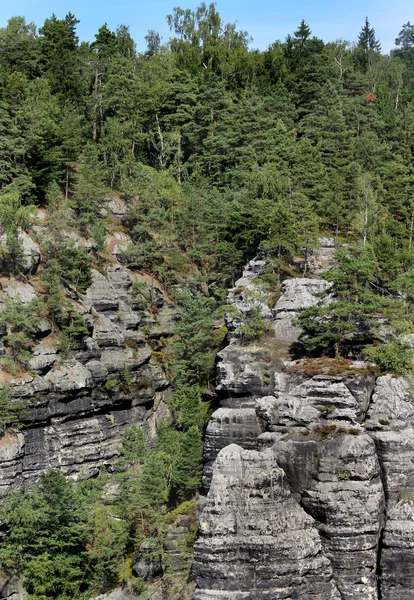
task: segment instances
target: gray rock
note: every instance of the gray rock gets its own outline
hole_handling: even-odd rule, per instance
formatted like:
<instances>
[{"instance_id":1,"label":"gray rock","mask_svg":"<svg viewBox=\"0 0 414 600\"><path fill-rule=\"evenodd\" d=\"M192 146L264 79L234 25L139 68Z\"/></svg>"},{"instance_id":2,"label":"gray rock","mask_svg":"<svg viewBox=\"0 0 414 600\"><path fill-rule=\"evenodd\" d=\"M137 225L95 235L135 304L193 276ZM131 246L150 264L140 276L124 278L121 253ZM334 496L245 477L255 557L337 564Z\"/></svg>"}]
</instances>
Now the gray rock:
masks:
<instances>
[{"instance_id":1,"label":"gray rock","mask_svg":"<svg viewBox=\"0 0 414 600\"><path fill-rule=\"evenodd\" d=\"M365 416L369 403L375 380L374 376L368 374L354 377L344 376L317 375L297 383L297 375L285 376L285 389L280 392L275 391L276 401L269 406L266 400L258 400L259 408L271 431L281 427L304 426L316 425L321 420L346 420L352 423L361 422Z\"/></svg>"},{"instance_id":2,"label":"gray rock","mask_svg":"<svg viewBox=\"0 0 414 600\"><path fill-rule=\"evenodd\" d=\"M24 437L22 433L11 430L7 430L4 435L0 438L0 498L4 497L11 488L19 488L21 481L22 467L21 462L24 455L25 443Z\"/></svg>"},{"instance_id":3,"label":"gray rock","mask_svg":"<svg viewBox=\"0 0 414 600\"><path fill-rule=\"evenodd\" d=\"M122 232L115 232L112 236L108 236L106 241L108 250L113 257L117 259L121 259L121 255L133 244L132 239L126 234Z\"/></svg>"},{"instance_id":4,"label":"gray rock","mask_svg":"<svg viewBox=\"0 0 414 600\"><path fill-rule=\"evenodd\" d=\"M410 426L414 426L414 412L413 395L410 389L414 382L414 377L395 377L390 374L377 378L371 405L368 414L367 426L371 429L404 428Z\"/></svg>"},{"instance_id":5,"label":"gray rock","mask_svg":"<svg viewBox=\"0 0 414 600\"><path fill-rule=\"evenodd\" d=\"M204 460L203 481L204 487L208 487L212 476L212 466L220 450L227 445L234 443L239 445L245 449L258 449L258 437L263 431L263 425L258 417L254 408L218 408L213 414L208 424L205 436L204 445Z\"/></svg>"},{"instance_id":6,"label":"gray rock","mask_svg":"<svg viewBox=\"0 0 414 600\"><path fill-rule=\"evenodd\" d=\"M44 381L48 383L53 391L62 392L70 392L91 388L93 384L93 379L90 372L80 363L74 359L60 365L51 371L44 377Z\"/></svg>"},{"instance_id":7,"label":"gray rock","mask_svg":"<svg viewBox=\"0 0 414 600\"><path fill-rule=\"evenodd\" d=\"M128 211L128 207L126 203L122 199L118 197L113 197L107 204L107 206L111 213L118 218L126 215Z\"/></svg>"},{"instance_id":8,"label":"gray rock","mask_svg":"<svg viewBox=\"0 0 414 600\"><path fill-rule=\"evenodd\" d=\"M123 590L122 588L118 588L113 591L107 594L103 594L89 600L136 600L140 597L134 593L127 590Z\"/></svg>"},{"instance_id":9,"label":"gray rock","mask_svg":"<svg viewBox=\"0 0 414 600\"><path fill-rule=\"evenodd\" d=\"M119 304L119 299L114 289L107 279L99 272L95 270L92 270L93 283L86 292L86 300L92 304L96 311L117 311Z\"/></svg>"},{"instance_id":10,"label":"gray rock","mask_svg":"<svg viewBox=\"0 0 414 600\"><path fill-rule=\"evenodd\" d=\"M16 280L10 279L7 284L3 286L3 290L6 295L10 298L15 301L20 301L24 305L26 305L36 298L36 293L34 288L30 284L21 282Z\"/></svg>"},{"instance_id":11,"label":"gray rock","mask_svg":"<svg viewBox=\"0 0 414 600\"><path fill-rule=\"evenodd\" d=\"M163 572L161 557L154 547L154 543L150 540L141 544L139 551L134 561L132 569L135 576L144 579L145 581L152 580L161 575Z\"/></svg>"},{"instance_id":12,"label":"gray rock","mask_svg":"<svg viewBox=\"0 0 414 600\"><path fill-rule=\"evenodd\" d=\"M195 547L194 577L198 585L194 598L200 600L211 598L222 598L228 600L282 598L290 597L326 600L340 597L333 580L332 568L330 562L323 553L320 540L313 520L292 497L284 473L277 465L275 454L269 449L260 452L245 450L233 444L220 451L214 466L212 482L205 507L200 517L200 535Z\"/></svg>"},{"instance_id":13,"label":"gray rock","mask_svg":"<svg viewBox=\"0 0 414 600\"><path fill-rule=\"evenodd\" d=\"M111 346L119 347L123 347L124 338L119 327L108 318L101 313L100 313L95 316L94 323L93 338L100 348L113 347Z\"/></svg>"},{"instance_id":14,"label":"gray rock","mask_svg":"<svg viewBox=\"0 0 414 600\"><path fill-rule=\"evenodd\" d=\"M29 367L38 373L42 374L53 366L57 360L58 357L57 353L56 346L52 344L45 341L35 346L32 351L33 356L29 362Z\"/></svg>"},{"instance_id":15,"label":"gray rock","mask_svg":"<svg viewBox=\"0 0 414 600\"><path fill-rule=\"evenodd\" d=\"M281 342L290 343L296 342L301 332L299 327L292 324L292 319L294 319L305 309L316 305L320 305L329 302L329 298L321 298L315 295L328 290L333 285L322 279L315 279L299 278L297 279L289 279L283 282L280 299L277 302L273 312L274 319L273 326L275 333L276 339Z\"/></svg>"},{"instance_id":16,"label":"gray rock","mask_svg":"<svg viewBox=\"0 0 414 600\"><path fill-rule=\"evenodd\" d=\"M314 249L308 257L306 262L301 265L304 270L309 271L315 275L321 275L323 272L337 268L338 264L336 257L335 239L331 237L321 237L318 238L318 248Z\"/></svg>"},{"instance_id":17,"label":"gray rock","mask_svg":"<svg viewBox=\"0 0 414 600\"><path fill-rule=\"evenodd\" d=\"M9 578L4 578L0 577L0 597L9 600L25 600L28 595L24 588L23 579L16 576L13 576Z\"/></svg>"},{"instance_id":18,"label":"gray rock","mask_svg":"<svg viewBox=\"0 0 414 600\"><path fill-rule=\"evenodd\" d=\"M121 299L125 301L126 300L130 299L130 295L132 284L132 278L129 272L120 265L116 264L108 267L107 272L107 276L113 288Z\"/></svg>"},{"instance_id":19,"label":"gray rock","mask_svg":"<svg viewBox=\"0 0 414 600\"><path fill-rule=\"evenodd\" d=\"M382 541L381 564L381 575L380 584L381 598L387 599L412 600L413 594L414 570L414 496L412 492L403 492L401 500L388 511L386 524Z\"/></svg>"},{"instance_id":20,"label":"gray rock","mask_svg":"<svg viewBox=\"0 0 414 600\"><path fill-rule=\"evenodd\" d=\"M235 344L231 344L218 353L219 361L217 365L217 383L216 390L224 397L235 397L239 396L243 397L261 396L271 393L273 389L274 375L274 371L280 366L272 359L271 351L264 349L260 345L240 346Z\"/></svg>"},{"instance_id":21,"label":"gray rock","mask_svg":"<svg viewBox=\"0 0 414 600\"><path fill-rule=\"evenodd\" d=\"M378 596L376 568L380 535L384 520L384 492L380 475L380 467L373 440L367 434L355 435L342 434L324 443L320 449L315 483L302 492L302 504L317 522L325 554L330 558L334 572L334 577L342 598L349 600L376 600Z\"/></svg>"},{"instance_id":22,"label":"gray rock","mask_svg":"<svg viewBox=\"0 0 414 600\"><path fill-rule=\"evenodd\" d=\"M108 369L98 360L93 360L86 363L86 367L91 374L95 383L99 383L105 380L108 374Z\"/></svg>"}]
</instances>

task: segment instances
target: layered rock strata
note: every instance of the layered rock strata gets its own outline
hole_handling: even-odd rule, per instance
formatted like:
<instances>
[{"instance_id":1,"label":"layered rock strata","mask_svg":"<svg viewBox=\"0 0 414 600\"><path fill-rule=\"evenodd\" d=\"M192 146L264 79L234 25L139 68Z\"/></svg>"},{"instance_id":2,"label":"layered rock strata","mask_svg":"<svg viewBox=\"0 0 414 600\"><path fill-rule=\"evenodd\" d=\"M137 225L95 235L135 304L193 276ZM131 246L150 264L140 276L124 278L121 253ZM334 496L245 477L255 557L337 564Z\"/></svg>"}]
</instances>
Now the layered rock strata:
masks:
<instances>
[{"instance_id":1,"label":"layered rock strata","mask_svg":"<svg viewBox=\"0 0 414 600\"><path fill-rule=\"evenodd\" d=\"M94 270L92 284L85 295L76 297L76 307L84 316L89 332L78 344L71 358L61 361L57 350L56 339L49 326L40 331L30 364L31 373L19 378L8 377L6 381L12 401L19 401L25 405L24 429L19 433L8 433L0 442L0 498L12 489L28 489L45 469L55 466L74 478L94 476L103 467L110 468L117 457L122 434L126 426L136 422L151 432L156 422L167 414L164 398L170 383L159 361L161 346L160 337L171 335L177 313L175 307L168 303L156 285L118 265L112 265L107 268L106 275ZM137 293L133 282L138 282L141 292Z\"/></svg>"},{"instance_id":2,"label":"layered rock strata","mask_svg":"<svg viewBox=\"0 0 414 600\"><path fill-rule=\"evenodd\" d=\"M212 481L207 503L200 517L200 536L195 548L195 567L194 572L199 588L194 596L194 600L206 600L212 598L232 600L243 600L247 598L266 599L279 599L291 597L294 588L296 598L327 600L340 597L335 585L330 561L323 554L320 540L313 520L293 498L283 470L278 466L275 454L270 448L262 452L243 450L240 446L232 444L221 451L216 459Z\"/></svg>"},{"instance_id":3,"label":"layered rock strata","mask_svg":"<svg viewBox=\"0 0 414 600\"><path fill-rule=\"evenodd\" d=\"M194 600L277 598L341 598L347 600L406 600L411 597L414 586L414 428L413 380L407 377L379 376L371 364L355 361L333 371L328 361L320 361L319 370L308 368L306 361L290 361L288 350L301 331L291 322L306 307L331 301L329 284L318 278L300 278L283 282L280 297L270 313L262 293L259 275L266 266L265 259L251 262L229 297L229 302L236 305L240 312L229 317L229 345L219 353L217 388L221 406L213 415L206 432L204 482L208 494L200 516L200 533L196 548L194 575L198 586ZM259 309L269 332L260 341L244 346L238 331L254 308ZM329 249L322 261L324 268L332 266L333 254ZM320 561L319 577L315 577L314 560Z\"/></svg>"}]
</instances>

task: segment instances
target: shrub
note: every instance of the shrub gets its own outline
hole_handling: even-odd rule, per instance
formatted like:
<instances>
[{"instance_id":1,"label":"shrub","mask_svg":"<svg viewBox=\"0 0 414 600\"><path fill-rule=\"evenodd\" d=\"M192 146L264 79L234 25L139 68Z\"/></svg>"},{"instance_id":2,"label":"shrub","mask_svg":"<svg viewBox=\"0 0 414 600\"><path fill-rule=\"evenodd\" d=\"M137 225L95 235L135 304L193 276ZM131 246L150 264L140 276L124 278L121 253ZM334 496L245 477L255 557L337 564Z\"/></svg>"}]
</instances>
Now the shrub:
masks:
<instances>
[{"instance_id":1,"label":"shrub","mask_svg":"<svg viewBox=\"0 0 414 600\"><path fill-rule=\"evenodd\" d=\"M405 374L410 374L413 370L413 363L414 355L413 350L409 344L400 340L396 341L374 347L365 350L365 356L370 360L378 364L382 372L387 372L400 375Z\"/></svg>"},{"instance_id":2,"label":"shrub","mask_svg":"<svg viewBox=\"0 0 414 600\"><path fill-rule=\"evenodd\" d=\"M239 332L241 335L243 344L248 344L255 341L259 339L264 332L265 328L264 321L259 308L256 307L251 309L251 310L247 317L245 324L239 328Z\"/></svg>"}]
</instances>

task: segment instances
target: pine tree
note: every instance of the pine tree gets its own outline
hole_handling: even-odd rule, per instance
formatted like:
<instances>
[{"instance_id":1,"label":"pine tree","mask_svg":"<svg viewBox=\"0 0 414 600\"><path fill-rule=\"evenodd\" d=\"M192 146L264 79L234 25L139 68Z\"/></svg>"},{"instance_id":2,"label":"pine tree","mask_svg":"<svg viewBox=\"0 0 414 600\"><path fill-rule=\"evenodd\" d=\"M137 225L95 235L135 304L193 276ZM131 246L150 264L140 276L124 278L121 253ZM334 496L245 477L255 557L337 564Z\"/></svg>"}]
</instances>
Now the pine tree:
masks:
<instances>
[{"instance_id":1,"label":"pine tree","mask_svg":"<svg viewBox=\"0 0 414 600\"><path fill-rule=\"evenodd\" d=\"M191 498L199 488L201 483L203 447L203 442L201 433L197 427L192 425L184 435L175 461L172 480L175 492L179 499L183 500Z\"/></svg>"}]
</instances>

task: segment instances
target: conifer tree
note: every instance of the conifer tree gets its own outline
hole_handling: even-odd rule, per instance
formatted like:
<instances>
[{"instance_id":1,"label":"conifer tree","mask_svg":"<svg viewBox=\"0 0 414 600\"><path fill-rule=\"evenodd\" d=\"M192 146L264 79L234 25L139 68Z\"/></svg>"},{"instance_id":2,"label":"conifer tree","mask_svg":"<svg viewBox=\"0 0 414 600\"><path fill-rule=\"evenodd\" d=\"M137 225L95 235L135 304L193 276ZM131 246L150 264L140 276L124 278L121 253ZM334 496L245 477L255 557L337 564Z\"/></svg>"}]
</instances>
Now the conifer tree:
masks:
<instances>
[{"instance_id":1,"label":"conifer tree","mask_svg":"<svg viewBox=\"0 0 414 600\"><path fill-rule=\"evenodd\" d=\"M369 23L368 17L366 17L364 25L362 27L358 37L358 41L356 51L356 57L362 69L365 71L371 68L375 60L381 51L381 43L376 39L375 30Z\"/></svg>"}]
</instances>

